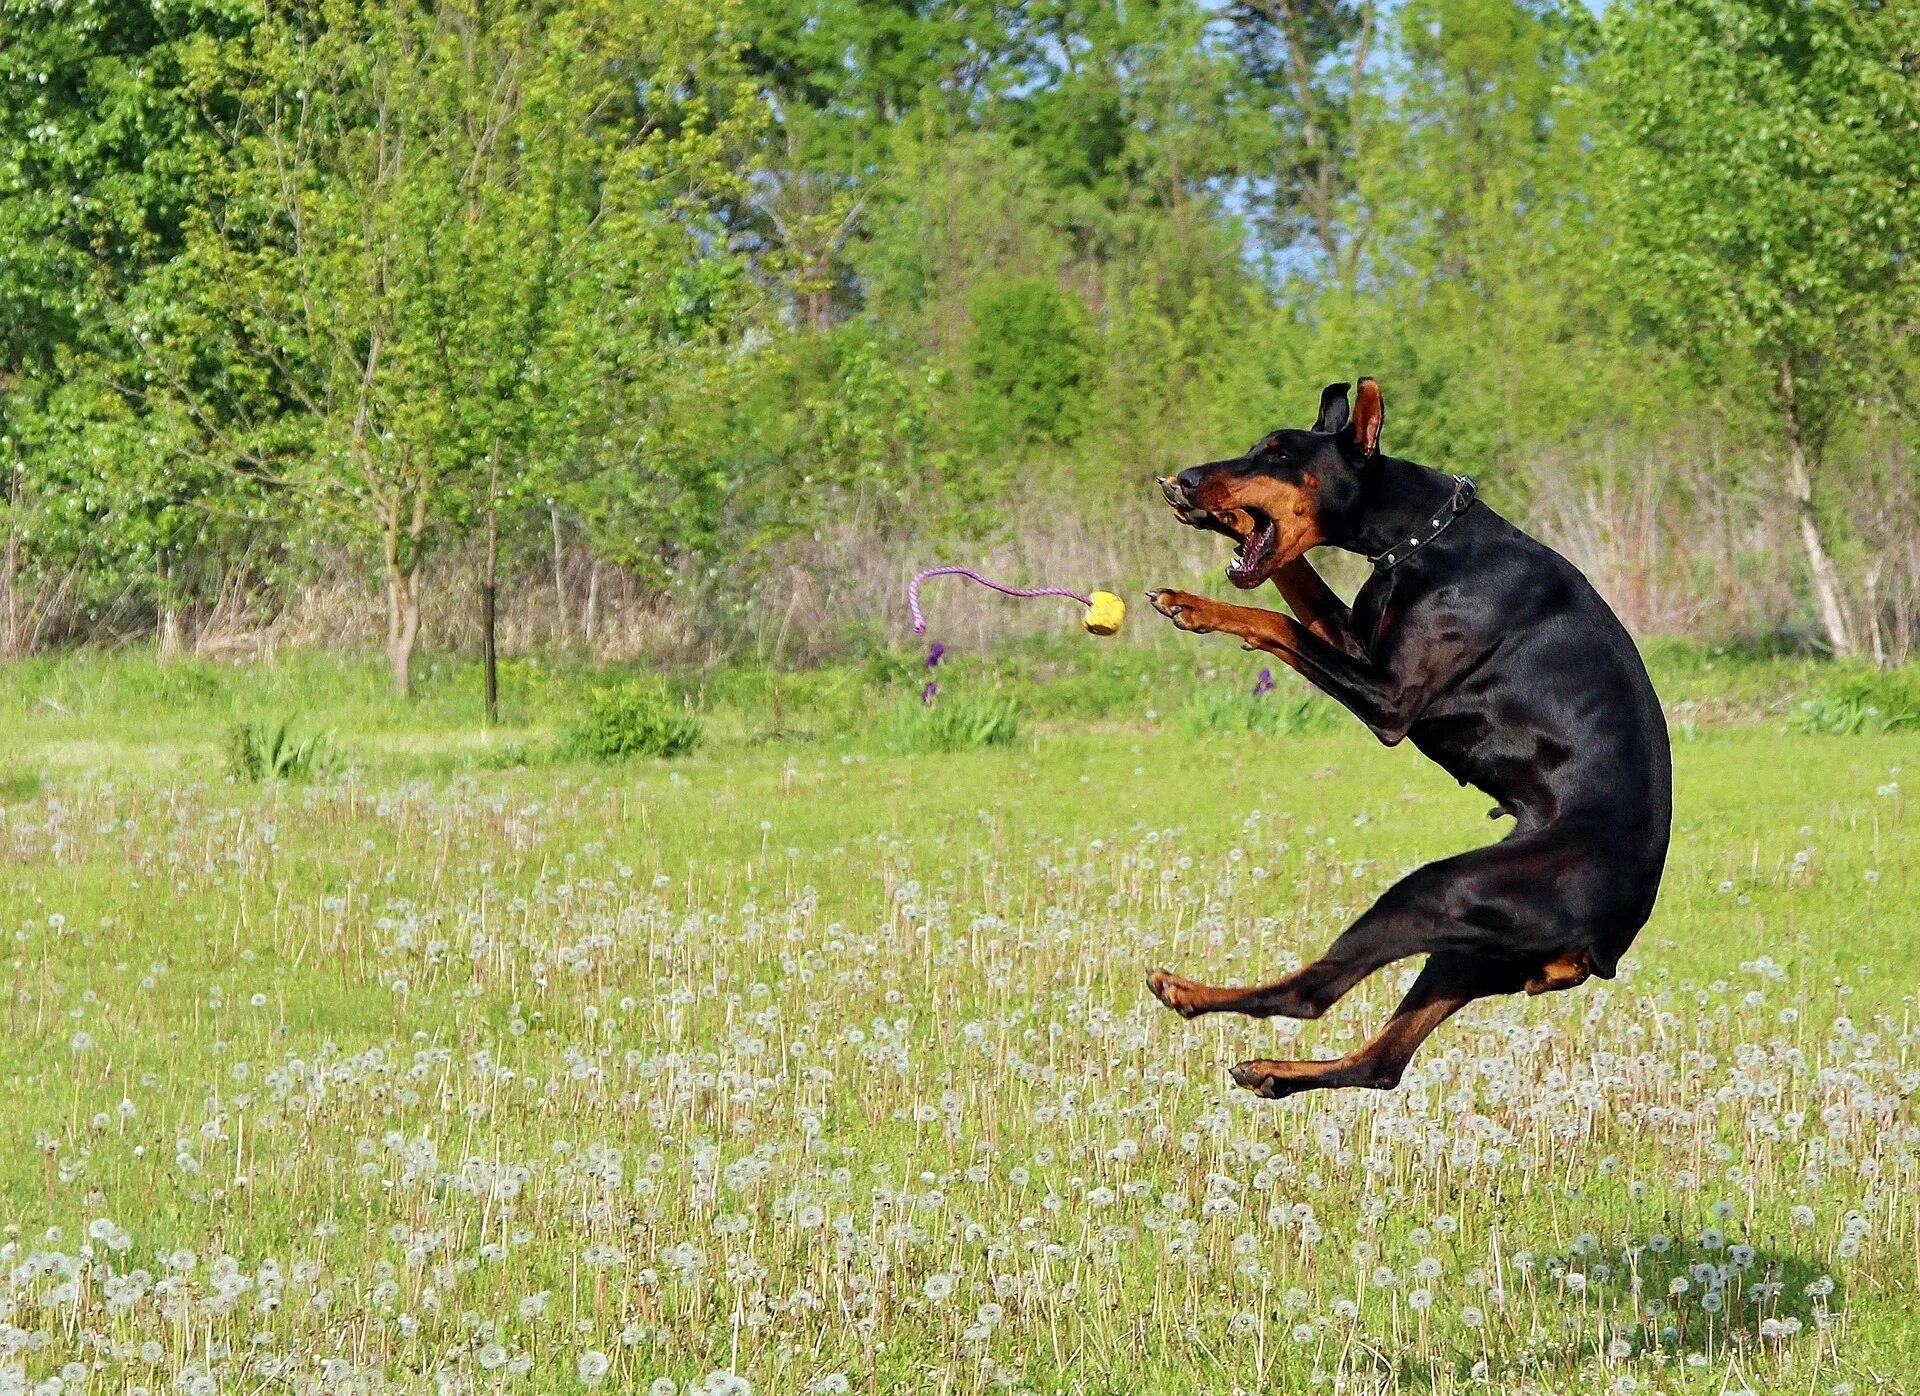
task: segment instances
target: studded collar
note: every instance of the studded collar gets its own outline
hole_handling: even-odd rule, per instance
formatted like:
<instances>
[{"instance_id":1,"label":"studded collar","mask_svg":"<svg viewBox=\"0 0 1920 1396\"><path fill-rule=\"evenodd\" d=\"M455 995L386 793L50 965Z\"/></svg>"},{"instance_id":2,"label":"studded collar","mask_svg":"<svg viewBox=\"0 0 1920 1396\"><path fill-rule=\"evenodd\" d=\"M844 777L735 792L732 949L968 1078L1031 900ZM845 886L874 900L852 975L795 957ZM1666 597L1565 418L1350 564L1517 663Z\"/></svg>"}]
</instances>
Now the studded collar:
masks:
<instances>
[{"instance_id":1,"label":"studded collar","mask_svg":"<svg viewBox=\"0 0 1920 1396\"><path fill-rule=\"evenodd\" d=\"M1452 495L1446 504L1430 518L1429 524L1425 529L1370 559L1376 571L1385 572L1431 541L1444 531L1476 502L1477 492L1473 481L1465 474L1456 474Z\"/></svg>"}]
</instances>

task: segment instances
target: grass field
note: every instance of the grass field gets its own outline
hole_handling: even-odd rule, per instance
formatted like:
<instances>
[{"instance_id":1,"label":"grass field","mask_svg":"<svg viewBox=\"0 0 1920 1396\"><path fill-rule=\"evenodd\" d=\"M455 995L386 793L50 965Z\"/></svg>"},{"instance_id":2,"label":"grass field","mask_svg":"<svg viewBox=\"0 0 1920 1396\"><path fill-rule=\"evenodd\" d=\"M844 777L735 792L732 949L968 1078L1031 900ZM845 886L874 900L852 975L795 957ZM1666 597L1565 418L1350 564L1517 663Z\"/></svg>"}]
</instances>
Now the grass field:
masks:
<instances>
[{"instance_id":1,"label":"grass field","mask_svg":"<svg viewBox=\"0 0 1920 1396\"><path fill-rule=\"evenodd\" d=\"M788 677L777 705L761 679L712 679L710 740L691 758L596 767L546 759L549 714L588 678L516 670L513 727L484 733L454 669L405 710L378 698L369 670L298 659L246 672L101 659L23 667L0 698L0 931L13 939L0 1062L0 1219L5 1225L0 1389L214 1393L288 1390L832 1392L1904 1392L1920 1390L1919 855L1900 783L1920 765L1920 736L1789 732L1805 666L1721 670L1683 655L1660 670L1677 726L1677 833L1662 904L1614 983L1469 1009L1432 1040L1397 1093L1324 1093L1270 1105L1230 1088L1225 1067L1244 1056L1342 1052L1383 1016L1405 975L1384 974L1318 1024L1174 1019L1143 990L1150 963L1232 980L1290 968L1410 865L1496 836L1483 797L1344 725L1317 736L1203 735L1176 713L1212 663L1238 692L1247 658L1197 646L1075 669L1044 655L1000 677L1023 698L1020 736L1004 749L906 755L889 736L911 660ZM337 733L340 769L309 785L230 783L219 753L230 721L292 710Z\"/></svg>"}]
</instances>

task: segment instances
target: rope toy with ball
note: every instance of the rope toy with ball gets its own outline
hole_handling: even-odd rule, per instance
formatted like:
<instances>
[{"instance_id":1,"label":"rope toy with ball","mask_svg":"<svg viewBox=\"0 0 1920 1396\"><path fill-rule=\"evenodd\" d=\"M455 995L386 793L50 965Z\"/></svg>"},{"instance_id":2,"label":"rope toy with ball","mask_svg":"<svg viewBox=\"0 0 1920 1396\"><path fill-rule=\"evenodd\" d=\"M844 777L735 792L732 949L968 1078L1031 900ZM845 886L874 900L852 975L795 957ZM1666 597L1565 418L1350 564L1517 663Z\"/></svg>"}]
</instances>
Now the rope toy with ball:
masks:
<instances>
[{"instance_id":1,"label":"rope toy with ball","mask_svg":"<svg viewBox=\"0 0 1920 1396\"><path fill-rule=\"evenodd\" d=\"M1078 601L1085 608L1080 621L1088 632L1097 636L1111 636L1119 630L1125 615L1125 604L1119 595L1106 591L1095 591L1089 596L1059 587L1015 588L993 581L970 568L962 566L938 566L922 569L911 578L908 590L908 601L914 633L924 633L926 626L918 595L921 582L930 576L959 575L1003 594L1019 598L1062 596Z\"/></svg>"}]
</instances>

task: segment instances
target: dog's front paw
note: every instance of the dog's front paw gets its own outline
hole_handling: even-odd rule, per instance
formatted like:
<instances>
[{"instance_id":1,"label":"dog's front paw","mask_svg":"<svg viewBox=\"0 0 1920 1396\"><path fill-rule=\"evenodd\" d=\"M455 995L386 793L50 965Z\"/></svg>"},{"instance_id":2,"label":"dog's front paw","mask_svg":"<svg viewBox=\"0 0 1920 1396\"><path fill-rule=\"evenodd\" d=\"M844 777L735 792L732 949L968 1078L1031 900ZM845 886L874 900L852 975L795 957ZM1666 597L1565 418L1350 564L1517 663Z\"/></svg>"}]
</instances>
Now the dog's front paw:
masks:
<instances>
[{"instance_id":1,"label":"dog's front paw","mask_svg":"<svg viewBox=\"0 0 1920 1396\"><path fill-rule=\"evenodd\" d=\"M1194 633L1207 633L1214 629L1208 618L1214 603L1203 597L1171 589L1157 589L1148 593L1148 599L1155 609L1172 621L1178 628Z\"/></svg>"}]
</instances>

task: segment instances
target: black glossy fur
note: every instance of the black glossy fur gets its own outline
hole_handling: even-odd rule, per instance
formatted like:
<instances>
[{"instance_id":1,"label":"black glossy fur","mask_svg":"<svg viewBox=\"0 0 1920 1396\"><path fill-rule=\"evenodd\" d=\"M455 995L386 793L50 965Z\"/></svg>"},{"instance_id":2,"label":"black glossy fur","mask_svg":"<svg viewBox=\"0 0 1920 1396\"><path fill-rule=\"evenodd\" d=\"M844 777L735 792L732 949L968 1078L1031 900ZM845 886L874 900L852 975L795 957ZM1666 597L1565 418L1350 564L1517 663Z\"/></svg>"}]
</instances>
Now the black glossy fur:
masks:
<instances>
[{"instance_id":1,"label":"black glossy fur","mask_svg":"<svg viewBox=\"0 0 1920 1396\"><path fill-rule=\"evenodd\" d=\"M1653 909L1670 838L1672 761L1662 709L1633 642L1611 609L1570 563L1480 501L1389 569L1376 569L1348 609L1300 559L1276 555L1267 575L1238 585L1274 579L1300 618L1172 591L1150 593L1155 606L1186 630L1227 632L1287 663L1355 714L1388 746L1405 739L1461 782L1486 791L1515 823L1503 841L1426 865L1395 884L1312 964L1267 986L1216 989L1155 970L1149 984L1165 1003L1186 1015L1219 1011L1315 1018L1375 969L1416 954L1430 957L1405 1001L1380 1035L1350 1056L1327 1062L1245 1062L1233 1070L1239 1083L1270 1097L1330 1085L1394 1086L1420 1040L1460 1005L1490 994L1571 988L1592 973L1608 978ZM1300 536L1374 557L1430 531L1454 495L1456 479L1376 450L1383 409L1376 386L1366 379L1351 421L1343 383L1328 388L1315 431L1275 431L1243 456L1196 467L1161 485L1184 521L1231 534L1288 511Z\"/></svg>"}]
</instances>

